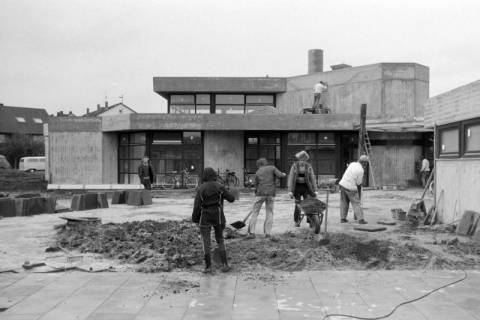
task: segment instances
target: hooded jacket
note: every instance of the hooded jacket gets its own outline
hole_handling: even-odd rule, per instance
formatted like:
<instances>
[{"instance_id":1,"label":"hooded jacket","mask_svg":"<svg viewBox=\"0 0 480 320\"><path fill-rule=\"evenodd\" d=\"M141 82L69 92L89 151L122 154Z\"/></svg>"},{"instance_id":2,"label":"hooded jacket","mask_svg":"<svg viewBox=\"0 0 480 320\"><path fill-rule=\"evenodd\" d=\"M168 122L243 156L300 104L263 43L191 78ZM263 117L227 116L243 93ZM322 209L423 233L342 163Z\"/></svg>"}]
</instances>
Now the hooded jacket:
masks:
<instances>
[{"instance_id":1,"label":"hooded jacket","mask_svg":"<svg viewBox=\"0 0 480 320\"><path fill-rule=\"evenodd\" d=\"M198 189L194 202L194 206L192 214L192 221L201 225L219 225L226 226L226 221L223 209L223 200L225 199L230 202L234 202L235 198L224 186L216 181L217 177L217 174L214 169L208 167L204 169L202 177L203 182Z\"/></svg>"}]
</instances>

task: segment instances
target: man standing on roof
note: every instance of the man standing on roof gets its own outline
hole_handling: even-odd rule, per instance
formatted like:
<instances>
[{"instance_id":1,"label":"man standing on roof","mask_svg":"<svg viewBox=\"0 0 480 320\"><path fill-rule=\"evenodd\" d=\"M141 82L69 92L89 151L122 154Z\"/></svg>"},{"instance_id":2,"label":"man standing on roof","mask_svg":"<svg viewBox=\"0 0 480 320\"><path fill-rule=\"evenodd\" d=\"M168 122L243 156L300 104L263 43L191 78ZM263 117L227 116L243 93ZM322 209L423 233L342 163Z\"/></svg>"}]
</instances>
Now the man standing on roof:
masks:
<instances>
[{"instance_id":1,"label":"man standing on roof","mask_svg":"<svg viewBox=\"0 0 480 320\"><path fill-rule=\"evenodd\" d=\"M364 172L363 165L368 164L368 156L362 155L357 162L350 163L345 172L339 184L341 193L340 198L340 207L341 223L348 223L347 216L349 208L349 203L351 203L354 211L354 215L359 224L367 224L364 218L363 210L361 206L361 186L363 182Z\"/></svg>"},{"instance_id":2,"label":"man standing on roof","mask_svg":"<svg viewBox=\"0 0 480 320\"><path fill-rule=\"evenodd\" d=\"M314 110L320 111L318 110L322 109L321 102L321 98L322 94L324 94L328 88L327 84L325 82L321 81L319 81L314 87L314 97L313 110L316 111Z\"/></svg>"},{"instance_id":3,"label":"man standing on roof","mask_svg":"<svg viewBox=\"0 0 480 320\"><path fill-rule=\"evenodd\" d=\"M303 198L303 200L309 197L316 197L317 193L317 188L315 175L311 164L307 162L310 157L306 151L301 151L295 155L297 160L292 166L288 178L288 186L289 196L299 201ZM299 227L301 219L300 216L301 210L295 205L294 216L295 227Z\"/></svg>"}]
</instances>

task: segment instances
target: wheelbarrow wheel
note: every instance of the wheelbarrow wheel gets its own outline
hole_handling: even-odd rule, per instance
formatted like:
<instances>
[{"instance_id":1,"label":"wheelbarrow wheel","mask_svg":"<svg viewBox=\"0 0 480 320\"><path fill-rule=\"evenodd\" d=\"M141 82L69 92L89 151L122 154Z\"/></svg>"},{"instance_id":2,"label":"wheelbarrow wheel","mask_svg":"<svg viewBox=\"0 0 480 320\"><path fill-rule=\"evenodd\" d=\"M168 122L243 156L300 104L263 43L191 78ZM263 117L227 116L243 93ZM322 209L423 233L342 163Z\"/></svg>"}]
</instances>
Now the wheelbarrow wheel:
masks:
<instances>
[{"instance_id":1,"label":"wheelbarrow wheel","mask_svg":"<svg viewBox=\"0 0 480 320\"><path fill-rule=\"evenodd\" d=\"M319 234L320 233L320 229L321 223L318 215L312 215L309 217L310 227L315 230L314 231L315 234Z\"/></svg>"}]
</instances>

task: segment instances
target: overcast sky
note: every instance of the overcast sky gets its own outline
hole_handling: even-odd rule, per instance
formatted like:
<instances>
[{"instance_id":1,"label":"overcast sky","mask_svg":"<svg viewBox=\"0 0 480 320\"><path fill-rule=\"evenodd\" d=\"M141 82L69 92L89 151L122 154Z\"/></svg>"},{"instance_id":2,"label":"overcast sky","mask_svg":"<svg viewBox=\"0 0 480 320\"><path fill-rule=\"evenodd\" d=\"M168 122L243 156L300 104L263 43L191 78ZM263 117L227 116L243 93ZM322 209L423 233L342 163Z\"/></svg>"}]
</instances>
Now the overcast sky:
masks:
<instances>
[{"instance_id":1,"label":"overcast sky","mask_svg":"<svg viewBox=\"0 0 480 320\"><path fill-rule=\"evenodd\" d=\"M87 107L93 108L107 97L110 104L120 102L119 96L124 95L124 103L139 112L165 112L166 101L153 92L152 77L157 76L291 76L307 73L307 49L320 48L324 50L324 69L333 64L346 63L356 66L381 62L416 62L430 67L430 92L432 96L479 79L480 53L480 1L424 1L296 0L235 0L202 1L164 0L149 1L103 0L0 0L0 102L11 106L44 107L50 113L70 110L81 116Z\"/></svg>"}]
</instances>

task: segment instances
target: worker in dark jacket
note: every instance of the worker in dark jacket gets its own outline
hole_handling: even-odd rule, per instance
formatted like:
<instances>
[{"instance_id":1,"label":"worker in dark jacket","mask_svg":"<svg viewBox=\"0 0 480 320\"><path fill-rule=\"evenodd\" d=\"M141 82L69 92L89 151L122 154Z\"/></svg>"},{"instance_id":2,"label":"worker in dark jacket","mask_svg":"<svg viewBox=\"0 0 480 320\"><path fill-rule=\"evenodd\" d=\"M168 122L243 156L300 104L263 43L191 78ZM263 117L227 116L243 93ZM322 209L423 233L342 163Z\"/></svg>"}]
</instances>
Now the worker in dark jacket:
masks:
<instances>
[{"instance_id":1,"label":"worker in dark jacket","mask_svg":"<svg viewBox=\"0 0 480 320\"><path fill-rule=\"evenodd\" d=\"M212 168L208 167L203 170L202 180L203 182L198 189L194 202L194 206L191 220L199 225L202 239L205 263L205 273L209 273L212 271L211 266L211 230L213 226L215 234L215 238L219 248L222 264L222 271L226 272L230 270L227 260L226 248L224 242L223 233L226 223L223 207L223 200L225 199L230 202L234 202L235 198L223 185L217 182L217 172Z\"/></svg>"},{"instance_id":2,"label":"worker in dark jacket","mask_svg":"<svg viewBox=\"0 0 480 320\"><path fill-rule=\"evenodd\" d=\"M138 168L138 173L140 181L144 186L146 190L150 190L152 189L152 185L154 178L154 174L153 169L149 162L149 158L148 157L144 157L141 163Z\"/></svg>"},{"instance_id":3,"label":"worker in dark jacket","mask_svg":"<svg viewBox=\"0 0 480 320\"><path fill-rule=\"evenodd\" d=\"M268 165L268 161L264 158L257 159L257 165L258 169L255 175L254 185L255 187L255 199L252 216L248 228L248 238L255 238L256 221L260 210L264 202L266 207L266 216L264 224L264 232L266 237L270 238L273 222L273 216L274 200L276 193L276 179L285 177L287 174L280 172L274 165Z\"/></svg>"}]
</instances>

